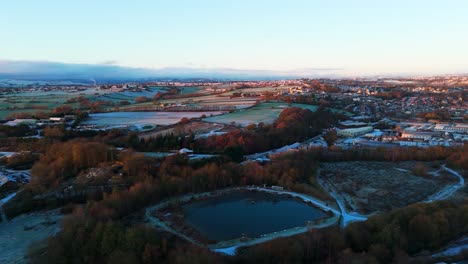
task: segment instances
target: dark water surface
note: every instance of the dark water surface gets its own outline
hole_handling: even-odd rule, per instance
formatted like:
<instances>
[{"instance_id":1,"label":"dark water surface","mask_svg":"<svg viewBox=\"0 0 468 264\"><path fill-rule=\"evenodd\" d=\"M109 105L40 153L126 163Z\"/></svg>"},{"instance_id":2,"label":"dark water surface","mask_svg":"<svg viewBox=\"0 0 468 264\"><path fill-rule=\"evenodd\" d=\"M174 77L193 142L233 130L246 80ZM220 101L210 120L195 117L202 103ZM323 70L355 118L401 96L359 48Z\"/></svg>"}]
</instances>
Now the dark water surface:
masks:
<instances>
[{"instance_id":1,"label":"dark water surface","mask_svg":"<svg viewBox=\"0 0 468 264\"><path fill-rule=\"evenodd\" d=\"M183 206L186 223L197 230L208 239L218 241L239 238L243 233L249 237L255 237L261 235L305 225L307 221L318 219L322 217L326 217L326 213L316 208L287 196L271 194L263 192L241 191L231 193L218 197L214 197L203 200L193 202Z\"/></svg>"}]
</instances>

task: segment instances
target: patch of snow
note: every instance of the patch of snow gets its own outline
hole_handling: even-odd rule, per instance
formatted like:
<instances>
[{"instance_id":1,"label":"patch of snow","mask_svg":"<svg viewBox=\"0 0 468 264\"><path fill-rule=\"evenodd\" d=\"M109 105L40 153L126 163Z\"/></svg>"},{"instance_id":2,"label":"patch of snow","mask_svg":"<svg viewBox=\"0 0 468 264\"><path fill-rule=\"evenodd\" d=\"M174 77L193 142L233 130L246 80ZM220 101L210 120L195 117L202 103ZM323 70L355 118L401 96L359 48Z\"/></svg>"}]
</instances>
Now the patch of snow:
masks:
<instances>
[{"instance_id":1,"label":"patch of snow","mask_svg":"<svg viewBox=\"0 0 468 264\"><path fill-rule=\"evenodd\" d=\"M438 253L432 255L432 257L437 257L435 258L442 257L452 257L461 254L463 251L468 250L468 238L464 238L457 241L456 241L450 246L444 250Z\"/></svg>"},{"instance_id":2,"label":"patch of snow","mask_svg":"<svg viewBox=\"0 0 468 264\"><path fill-rule=\"evenodd\" d=\"M235 246L224 248L213 249L214 252L220 253L232 256L236 255L236 251L239 246L237 245Z\"/></svg>"},{"instance_id":3,"label":"patch of snow","mask_svg":"<svg viewBox=\"0 0 468 264\"><path fill-rule=\"evenodd\" d=\"M14 193L13 193L0 200L0 206L3 206L5 204L15 196L16 196L17 192L16 192Z\"/></svg>"},{"instance_id":4,"label":"patch of snow","mask_svg":"<svg viewBox=\"0 0 468 264\"><path fill-rule=\"evenodd\" d=\"M0 158L3 157L10 157L15 154L17 153L15 152L0 152Z\"/></svg>"},{"instance_id":5,"label":"patch of snow","mask_svg":"<svg viewBox=\"0 0 468 264\"><path fill-rule=\"evenodd\" d=\"M30 171L28 170L24 170L18 171L1 168L0 169L0 186L1 186L9 181L16 182L25 183L30 181Z\"/></svg>"},{"instance_id":6,"label":"patch of snow","mask_svg":"<svg viewBox=\"0 0 468 264\"><path fill-rule=\"evenodd\" d=\"M0 225L0 263L27 263L26 255L29 247L33 244L43 240L57 233L60 229L60 225L62 217L57 209L52 211L47 211L21 215L12 219L8 222L2 222Z\"/></svg>"},{"instance_id":7,"label":"patch of snow","mask_svg":"<svg viewBox=\"0 0 468 264\"><path fill-rule=\"evenodd\" d=\"M457 172L449 168L444 164L443 166L442 164L442 168L455 176L459 179L459 183L449 186L447 186L441 190L434 194L428 197L425 201L426 202L432 202L446 199L452 195L457 191L464 186L465 182L464 178Z\"/></svg>"},{"instance_id":8,"label":"patch of snow","mask_svg":"<svg viewBox=\"0 0 468 264\"><path fill-rule=\"evenodd\" d=\"M393 169L403 172L412 172L409 170L401 168L396 168L396 167Z\"/></svg>"}]
</instances>

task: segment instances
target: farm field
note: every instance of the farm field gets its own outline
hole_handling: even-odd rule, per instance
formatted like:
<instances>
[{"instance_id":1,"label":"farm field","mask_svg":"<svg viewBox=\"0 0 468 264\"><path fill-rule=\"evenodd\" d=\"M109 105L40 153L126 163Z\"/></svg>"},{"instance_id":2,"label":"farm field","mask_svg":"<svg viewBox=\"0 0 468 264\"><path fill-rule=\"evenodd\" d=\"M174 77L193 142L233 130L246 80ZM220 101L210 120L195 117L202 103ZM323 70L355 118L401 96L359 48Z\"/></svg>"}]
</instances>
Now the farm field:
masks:
<instances>
[{"instance_id":1,"label":"farm field","mask_svg":"<svg viewBox=\"0 0 468 264\"><path fill-rule=\"evenodd\" d=\"M32 113L38 111L47 111L52 109L64 103L69 99L75 97L80 96L80 93L58 93L52 92L50 93L33 93L14 95L10 96L7 98L0 98L0 119L5 118L10 115L16 113L25 112Z\"/></svg>"},{"instance_id":2,"label":"farm field","mask_svg":"<svg viewBox=\"0 0 468 264\"><path fill-rule=\"evenodd\" d=\"M215 101L221 97L218 95L212 95L208 94L206 95L202 95L194 97L185 98L167 99L161 100L158 102L165 104L182 104L193 103L197 103L201 101Z\"/></svg>"},{"instance_id":3,"label":"farm field","mask_svg":"<svg viewBox=\"0 0 468 264\"><path fill-rule=\"evenodd\" d=\"M42 111L47 112L65 103L69 99L79 97L84 97L91 101L109 101L117 104L121 101L125 100L128 101L133 105L135 105L135 98L143 96L150 98L153 98L156 93L164 91L164 87L149 87L148 90L143 90L138 92L134 91L128 91L116 92L108 90L102 90L95 88L87 88L86 90L74 91L75 92L61 90L51 91L43 91L39 90L35 91L22 91L19 88L17 93L9 94L3 94L0 98L0 120L13 114L22 113L33 113L37 111ZM79 107L79 103L69 103L68 106L75 107Z\"/></svg>"},{"instance_id":4,"label":"farm field","mask_svg":"<svg viewBox=\"0 0 468 264\"><path fill-rule=\"evenodd\" d=\"M44 110L34 109L10 109L6 110L0 109L0 120L9 118L10 117L20 113L25 113L32 114L37 111L42 111Z\"/></svg>"},{"instance_id":5,"label":"farm field","mask_svg":"<svg viewBox=\"0 0 468 264\"><path fill-rule=\"evenodd\" d=\"M161 105L166 105L181 106L199 108L214 107L216 110L216 107L233 107L236 109L240 109L247 108L253 106L256 102L256 98L234 98L224 97L216 95L201 95L201 96L186 98L166 99L158 101L158 103L150 102L141 103L128 105L124 106L119 106L119 111L123 111L146 110L144 111L159 110L161 107ZM109 109L115 109L113 107Z\"/></svg>"},{"instance_id":6,"label":"farm field","mask_svg":"<svg viewBox=\"0 0 468 264\"><path fill-rule=\"evenodd\" d=\"M275 106L268 107L264 106L254 106L254 107L247 109L234 112L223 115L212 117L205 118L204 121L225 124L239 125L244 127L250 124L257 124L261 122L268 124L273 123L279 115L284 108L280 108Z\"/></svg>"},{"instance_id":7,"label":"farm field","mask_svg":"<svg viewBox=\"0 0 468 264\"><path fill-rule=\"evenodd\" d=\"M130 102L130 103L134 103L136 98L139 97L147 97L151 99L158 93L162 92L164 91L163 87L149 87L148 90L136 91L131 91L113 92L102 94L102 95L90 98L93 101L97 101L101 100L106 101L110 101L115 103L119 103L121 101L126 100Z\"/></svg>"},{"instance_id":8,"label":"farm field","mask_svg":"<svg viewBox=\"0 0 468 264\"><path fill-rule=\"evenodd\" d=\"M288 103L272 102L268 102L266 103L262 103L253 107L246 109L218 116L210 117L204 119L204 121L225 124L233 124L242 126L246 126L250 124L257 124L261 122L266 124L270 124L274 122L285 108L288 108ZM294 103L290 106L308 109L314 112L319 106L312 105L300 104Z\"/></svg>"},{"instance_id":9,"label":"farm field","mask_svg":"<svg viewBox=\"0 0 468 264\"><path fill-rule=\"evenodd\" d=\"M240 89L229 91L219 94L214 95L210 94L205 90L203 90L203 87L185 87L182 91L182 95L188 94L187 89L192 93L207 93L206 95L201 95L196 97L184 98L170 99L160 100L159 102L163 104L183 104L208 105L237 105L241 107L247 105L253 105L259 99L256 97L236 97L230 98L235 93L254 93L261 94L267 92L277 92L286 90L291 86L283 86L279 87L260 87ZM224 88L226 89L231 88L227 85L220 85L219 88Z\"/></svg>"},{"instance_id":10,"label":"farm field","mask_svg":"<svg viewBox=\"0 0 468 264\"><path fill-rule=\"evenodd\" d=\"M426 171L424 176L417 176L413 171L418 162L402 162L398 163L386 162L347 162L321 163L320 181L325 187L329 191L336 194L351 211L355 211L366 214L390 210L426 200L432 195L441 190L447 185L455 183L457 180L454 176L441 169L436 169L431 167L432 163L418 163L424 165Z\"/></svg>"},{"instance_id":11,"label":"farm field","mask_svg":"<svg viewBox=\"0 0 468 264\"><path fill-rule=\"evenodd\" d=\"M37 111L42 111L46 112L52 110L52 109L65 103L69 99L81 96L86 97L91 97L100 96L106 93L106 91L100 91L99 89L91 88L85 89L87 90L71 92L58 90L56 91L29 91L0 95L0 119L4 119L10 115L20 113L33 113ZM76 108L77 104L68 104L68 105Z\"/></svg>"},{"instance_id":12,"label":"farm field","mask_svg":"<svg viewBox=\"0 0 468 264\"><path fill-rule=\"evenodd\" d=\"M34 91L21 89L17 92L0 95L0 119L4 119L19 113L33 113L39 111L47 112L59 106L64 104L67 100L81 96L86 98L91 101L106 101L114 103L118 107L108 107L106 111L141 111L160 110L161 104L166 105L181 105L189 107L201 108L214 107L208 111L215 111L219 107L232 107L232 109L242 109L250 107L254 105L259 97L230 97L235 93L253 93L260 94L266 92L276 92L283 91L289 87L261 87L238 89L220 94L212 94L202 86L178 87L180 90L180 95L187 95L187 97L160 100L156 105L154 102L136 103L135 98L144 96L152 99L159 92L163 92L171 88L163 86L153 86L140 91L134 91L128 90L122 91L102 90L97 88L91 87L79 91L61 90L48 91L38 90ZM76 108L80 107L79 103L70 103L66 105ZM119 106L120 101L128 101L130 105ZM197 97L190 97L189 94L197 94ZM277 113L272 113L271 120ZM240 116L238 121L242 121Z\"/></svg>"},{"instance_id":13,"label":"farm field","mask_svg":"<svg viewBox=\"0 0 468 264\"><path fill-rule=\"evenodd\" d=\"M139 135L140 138L145 138L145 139L153 137L162 136L172 134L176 136L181 135L187 135L193 133L196 135L201 135L209 133L218 131L224 128L224 125L206 122L194 121L184 124L177 124L173 126L168 127L158 131L154 131L145 133Z\"/></svg>"},{"instance_id":14,"label":"farm field","mask_svg":"<svg viewBox=\"0 0 468 264\"><path fill-rule=\"evenodd\" d=\"M221 112L111 112L109 113L103 113L91 114L88 120L82 122L82 125L91 125L101 129L109 129L121 127L132 127L141 128L147 126L163 126L176 124L183 118L198 118L204 115L218 115L223 113Z\"/></svg>"},{"instance_id":15,"label":"farm field","mask_svg":"<svg viewBox=\"0 0 468 264\"><path fill-rule=\"evenodd\" d=\"M275 92L283 92L286 90L287 90L293 86L280 86L278 87L260 87L246 88L238 89L224 93L222 94L225 95L231 95L235 93L256 93Z\"/></svg>"},{"instance_id":16,"label":"farm field","mask_svg":"<svg viewBox=\"0 0 468 264\"><path fill-rule=\"evenodd\" d=\"M178 87L181 88L181 93L182 95L186 95L196 93L206 93L206 90L205 92L204 87L194 86L189 86L185 87Z\"/></svg>"}]
</instances>

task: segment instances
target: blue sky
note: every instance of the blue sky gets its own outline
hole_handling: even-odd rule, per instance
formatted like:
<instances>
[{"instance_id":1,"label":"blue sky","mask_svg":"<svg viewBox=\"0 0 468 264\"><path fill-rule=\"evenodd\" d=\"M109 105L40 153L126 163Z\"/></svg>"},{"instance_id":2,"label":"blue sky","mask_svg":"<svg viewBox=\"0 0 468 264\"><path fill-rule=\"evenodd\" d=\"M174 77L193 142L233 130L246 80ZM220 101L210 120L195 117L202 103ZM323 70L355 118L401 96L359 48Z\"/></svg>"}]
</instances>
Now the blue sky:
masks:
<instances>
[{"instance_id":1,"label":"blue sky","mask_svg":"<svg viewBox=\"0 0 468 264\"><path fill-rule=\"evenodd\" d=\"M415 0L372 1L368 0L284 0L280 1L272 0L180 0L114 1L12 0L0 2L0 60L54 61L67 63L112 64L135 67L156 68L172 67L258 69L282 71L306 70L310 68L330 68L343 75L468 73L468 0L427 1Z\"/></svg>"}]
</instances>

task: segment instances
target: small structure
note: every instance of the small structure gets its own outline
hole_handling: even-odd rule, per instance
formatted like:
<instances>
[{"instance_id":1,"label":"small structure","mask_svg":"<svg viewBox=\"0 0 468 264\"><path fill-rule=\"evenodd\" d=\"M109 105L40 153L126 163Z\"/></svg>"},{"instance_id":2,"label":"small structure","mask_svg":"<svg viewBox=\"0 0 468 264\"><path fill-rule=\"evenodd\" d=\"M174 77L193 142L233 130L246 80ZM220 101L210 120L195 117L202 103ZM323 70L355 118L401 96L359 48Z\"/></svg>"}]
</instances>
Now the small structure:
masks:
<instances>
[{"instance_id":1,"label":"small structure","mask_svg":"<svg viewBox=\"0 0 468 264\"><path fill-rule=\"evenodd\" d=\"M6 122L5 125L10 126L19 126L17 125L25 124L31 126L35 126L37 124L37 120L35 119L14 119L16 120Z\"/></svg>"},{"instance_id":2,"label":"small structure","mask_svg":"<svg viewBox=\"0 0 468 264\"><path fill-rule=\"evenodd\" d=\"M283 191L284 189L284 187L278 186L272 186L271 189L278 191Z\"/></svg>"},{"instance_id":3,"label":"small structure","mask_svg":"<svg viewBox=\"0 0 468 264\"><path fill-rule=\"evenodd\" d=\"M61 117L50 117L49 120L53 122L64 122L65 120L65 118Z\"/></svg>"},{"instance_id":4,"label":"small structure","mask_svg":"<svg viewBox=\"0 0 468 264\"><path fill-rule=\"evenodd\" d=\"M418 139L426 141L430 140L432 137L441 135L439 134L441 133L433 132L408 132L404 131L401 137L404 139L409 139L413 140L414 139Z\"/></svg>"},{"instance_id":5,"label":"small structure","mask_svg":"<svg viewBox=\"0 0 468 264\"><path fill-rule=\"evenodd\" d=\"M193 151L189 149L185 148L183 148L179 150L178 153L181 154L193 154Z\"/></svg>"}]
</instances>

